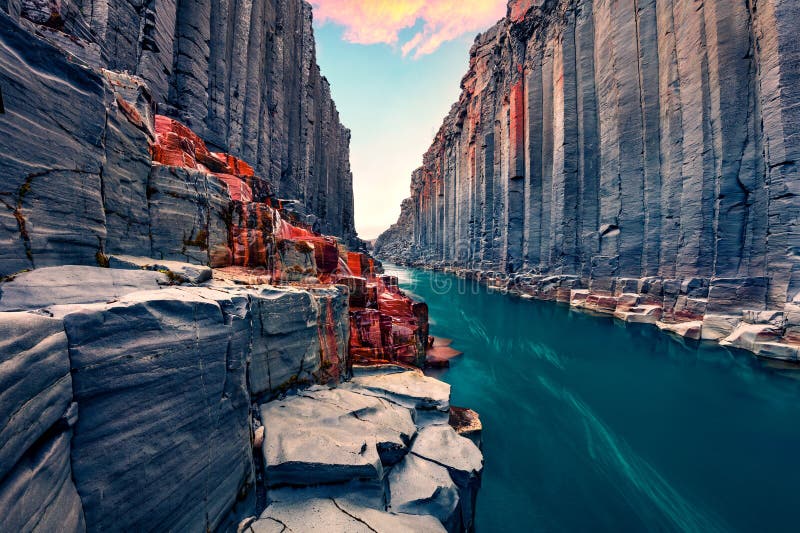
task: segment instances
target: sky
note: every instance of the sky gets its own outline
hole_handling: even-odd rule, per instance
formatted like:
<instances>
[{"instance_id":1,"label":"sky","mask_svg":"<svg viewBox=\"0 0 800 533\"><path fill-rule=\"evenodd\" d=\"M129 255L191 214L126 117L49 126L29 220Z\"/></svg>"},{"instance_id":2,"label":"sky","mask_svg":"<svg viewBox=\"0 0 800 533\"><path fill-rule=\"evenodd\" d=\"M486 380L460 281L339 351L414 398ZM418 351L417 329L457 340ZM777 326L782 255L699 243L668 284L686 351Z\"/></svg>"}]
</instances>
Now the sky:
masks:
<instances>
[{"instance_id":1,"label":"sky","mask_svg":"<svg viewBox=\"0 0 800 533\"><path fill-rule=\"evenodd\" d=\"M373 239L397 220L402 200L408 197L411 173L422 164L422 156L429 147L444 118L459 97L461 79L468 69L469 51L476 35L488 28L505 15L507 0L311 0L314 10L317 56L323 75L328 78L343 124L352 131L351 162L354 178L356 227L362 239Z\"/></svg>"}]
</instances>

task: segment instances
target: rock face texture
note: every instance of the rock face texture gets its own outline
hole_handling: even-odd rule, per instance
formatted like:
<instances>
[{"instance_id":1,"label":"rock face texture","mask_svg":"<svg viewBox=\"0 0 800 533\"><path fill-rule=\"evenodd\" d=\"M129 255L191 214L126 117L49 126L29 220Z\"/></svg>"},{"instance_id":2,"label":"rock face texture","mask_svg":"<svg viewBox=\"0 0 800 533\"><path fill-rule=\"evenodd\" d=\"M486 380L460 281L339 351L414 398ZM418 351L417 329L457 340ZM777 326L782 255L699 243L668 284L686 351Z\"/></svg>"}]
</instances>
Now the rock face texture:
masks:
<instances>
[{"instance_id":1,"label":"rock face texture","mask_svg":"<svg viewBox=\"0 0 800 533\"><path fill-rule=\"evenodd\" d=\"M664 321L681 321L710 315L737 315L744 309L781 311L798 294L798 243L800 128L800 48L791 22L800 16L800 5L789 0L768 0L755 2L678 0L512 0L506 18L476 39L461 94L412 179L411 192L397 226L378 240L377 254L408 261L523 277L532 294L568 299L570 289L587 289L598 295L639 294L643 303L661 306Z\"/></svg>"},{"instance_id":2,"label":"rock face texture","mask_svg":"<svg viewBox=\"0 0 800 533\"><path fill-rule=\"evenodd\" d=\"M147 124L157 112L178 119L194 130L216 152L225 152L247 161L271 186L276 196L294 200L307 222L318 230L350 241L355 239L351 174L349 166L349 131L342 126L327 83L316 66L311 7L300 0L151 1L29 0L0 3L0 75L5 113L0 115L0 151L3 155L4 183L0 197L0 277L28 268L66 263L93 264L96 252L151 256L141 249L161 244L153 242L148 208L161 203L159 194L149 203L151 189L163 193L170 176L151 170L148 142L155 134ZM156 223L166 222L163 211L150 212ZM136 77L115 75L126 70Z\"/></svg>"},{"instance_id":3,"label":"rock face texture","mask_svg":"<svg viewBox=\"0 0 800 533\"><path fill-rule=\"evenodd\" d=\"M348 290L336 285L313 293L290 287L245 288L227 280L212 280L201 287L179 282L175 276L149 271L64 266L39 269L2 284L1 304L17 311L0 311L0 406L7 422L0 434L0 528L4 531L40 530L83 531L175 529L193 531L224 529L256 510L256 470L252 448L254 420L250 408L296 386L330 379L327 369L347 358L344 350L334 362L322 343L342 349L349 343L345 316L337 316L346 326L320 332L327 319L327 304L340 309Z\"/></svg>"},{"instance_id":4,"label":"rock face texture","mask_svg":"<svg viewBox=\"0 0 800 533\"><path fill-rule=\"evenodd\" d=\"M458 434L448 423L450 386L416 372L388 367L379 367L356 377L336 390L318 386L261 407L261 416L266 428L263 451L270 504L258 520L249 526L255 531L282 523L288 527L311 531L328 525L336 531L471 531L473 526L474 506L483 466L483 457L478 447L469 439ZM301 517L312 522L305 526ZM324 516L322 524L315 516Z\"/></svg>"},{"instance_id":5,"label":"rock face texture","mask_svg":"<svg viewBox=\"0 0 800 533\"><path fill-rule=\"evenodd\" d=\"M422 425L448 423L449 387L414 372L412 378L373 376L373 386L349 384L353 361L423 364L428 337L427 307L407 297L363 250L354 232L348 131L341 126L328 86L315 62L310 5L296 0L58 0L0 0L0 379L0 531L219 531L323 528L327 531L441 531L444 523L420 504L409 515L389 509L383 487L389 469L403 460ZM462 473L451 483L462 500L445 519L451 532L470 527L476 483L461 485ZM481 452L447 425L455 440L447 445ZM313 483L330 483L328 495L303 490ZM414 403L430 396L439 399L434 408Z\"/></svg>"}]
</instances>

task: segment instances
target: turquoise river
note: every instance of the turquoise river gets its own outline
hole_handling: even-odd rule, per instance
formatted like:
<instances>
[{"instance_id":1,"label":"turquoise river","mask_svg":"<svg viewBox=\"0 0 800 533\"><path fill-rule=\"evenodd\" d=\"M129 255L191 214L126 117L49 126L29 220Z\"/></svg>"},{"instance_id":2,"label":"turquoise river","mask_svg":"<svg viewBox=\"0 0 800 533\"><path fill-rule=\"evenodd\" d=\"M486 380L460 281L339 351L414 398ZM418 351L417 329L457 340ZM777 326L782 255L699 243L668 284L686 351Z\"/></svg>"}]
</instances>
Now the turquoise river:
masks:
<instances>
[{"instance_id":1,"label":"turquoise river","mask_svg":"<svg viewBox=\"0 0 800 533\"><path fill-rule=\"evenodd\" d=\"M453 339L453 347L465 353L437 376L453 386L452 403L479 411L484 427L485 471L477 508L477 533L516 531L584 532L673 531L800 532L800 381L794 372L769 368L749 354L704 344L691 343L660 333L652 326L626 325L607 317L591 316L554 303L527 300L503 294L447 274L387 267L387 272L398 275L402 289L429 303L432 335Z\"/></svg>"}]
</instances>

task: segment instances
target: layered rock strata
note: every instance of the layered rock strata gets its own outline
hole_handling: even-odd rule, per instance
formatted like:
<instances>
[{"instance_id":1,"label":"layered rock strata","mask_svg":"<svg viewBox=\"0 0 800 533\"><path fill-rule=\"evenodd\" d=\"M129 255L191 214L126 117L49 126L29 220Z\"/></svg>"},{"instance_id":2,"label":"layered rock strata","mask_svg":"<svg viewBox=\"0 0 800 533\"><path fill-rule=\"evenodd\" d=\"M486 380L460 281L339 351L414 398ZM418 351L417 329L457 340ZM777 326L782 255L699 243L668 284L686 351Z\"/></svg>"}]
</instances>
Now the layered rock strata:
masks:
<instances>
[{"instance_id":1,"label":"layered rock strata","mask_svg":"<svg viewBox=\"0 0 800 533\"><path fill-rule=\"evenodd\" d=\"M53 529L71 531L180 529L194 531L218 529L255 509L256 477L252 451L253 425L250 405L273 397L295 386L333 379L335 365L345 361L349 332L346 327L331 330L331 338L318 335L331 301L346 302L347 288L337 286L309 291L291 287L244 286L220 278L199 285L179 281L174 271L118 270L95 267L67 266L38 269L2 284L0 327L4 332L0 363L0 379L7 382L0 397L7 423L0 434L4 470L0 474L1 530L34 530L46 523L60 524Z\"/></svg>"},{"instance_id":2,"label":"layered rock strata","mask_svg":"<svg viewBox=\"0 0 800 533\"><path fill-rule=\"evenodd\" d=\"M334 531L347 531L354 515L383 531L464 531L471 526L482 467L482 454L473 442L476 432L451 421L450 386L399 366L359 367L350 378L348 307L349 290L343 285L283 286L244 284L226 271L215 271L211 280L201 271L192 283L187 277L197 266L173 262L153 270L145 258L126 258L123 265L138 265L137 269L66 266L37 269L0 284L0 383L0 408L7 423L0 434L0 529L80 531L179 529L189 531L232 530L244 518L262 512L257 493L266 491L268 507L251 526L258 532L267 520L301 525L315 506L322 506L314 523Z\"/></svg>"},{"instance_id":3,"label":"layered rock strata","mask_svg":"<svg viewBox=\"0 0 800 533\"><path fill-rule=\"evenodd\" d=\"M477 271L527 286L524 292L603 309L634 321L703 322L707 336L727 337L741 322L771 327L753 344L737 334L729 342L754 348L761 354L796 359L794 301L798 293L798 161L800 150L800 56L792 23L800 14L797 3L783 0L751 2L676 0L621 1L615 0L512 0L506 18L476 39L461 94L412 179L411 192L397 225L377 241L377 254L407 262ZM690 336L704 336L697 327L688 329Z\"/></svg>"}]
</instances>

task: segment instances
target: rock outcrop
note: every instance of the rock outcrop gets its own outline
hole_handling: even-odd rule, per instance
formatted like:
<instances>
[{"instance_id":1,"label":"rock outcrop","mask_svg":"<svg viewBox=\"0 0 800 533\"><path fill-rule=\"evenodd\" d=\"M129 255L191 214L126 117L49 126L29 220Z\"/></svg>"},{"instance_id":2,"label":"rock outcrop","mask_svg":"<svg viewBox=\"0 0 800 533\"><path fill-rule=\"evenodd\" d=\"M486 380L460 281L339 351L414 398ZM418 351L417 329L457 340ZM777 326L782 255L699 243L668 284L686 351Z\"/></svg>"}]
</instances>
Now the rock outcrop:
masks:
<instances>
[{"instance_id":1,"label":"rock outcrop","mask_svg":"<svg viewBox=\"0 0 800 533\"><path fill-rule=\"evenodd\" d=\"M196 271L195 265L168 262L157 272L142 258L128 257L123 265L141 265L138 270L80 266L48 267L24 273L0 285L0 409L6 422L0 434L0 529L82 531L177 529L189 531L232 530L244 517L261 515L243 523L257 531L275 521L298 524L316 515L313 527L349 532L351 521L365 521L379 531L461 531L470 529L483 465L474 430L465 437L459 424L452 424L449 385L399 366L356 366L352 380L349 356L348 287L340 285L286 286L240 284L226 270L198 284L176 274Z\"/></svg>"},{"instance_id":2,"label":"rock outcrop","mask_svg":"<svg viewBox=\"0 0 800 533\"><path fill-rule=\"evenodd\" d=\"M316 63L311 6L301 0L215 1L152 0L147 2L70 0L26 0L0 3L0 78L5 113L0 114L0 151L3 155L4 183L0 197L0 278L27 268L60 264L93 264L96 252L147 255L141 249L160 245L151 225L171 222L165 210L152 210L172 191L170 174L151 170L148 143L156 134L148 124L156 113L177 119L196 132L216 152L229 153L248 162L272 188L275 196L293 200L305 223L317 230L355 243L351 169L349 165L349 131L341 125L329 88Z\"/></svg>"},{"instance_id":3,"label":"rock outcrop","mask_svg":"<svg viewBox=\"0 0 800 533\"><path fill-rule=\"evenodd\" d=\"M741 323L743 310L773 310L785 317L775 333L790 345L791 311L798 293L798 244L800 130L800 56L792 22L800 16L798 3L784 0L750 2L681 0L511 0L507 17L475 40L460 100L455 104L411 181L411 198L404 203L400 221L377 242L377 255L416 264L453 267L533 296L571 301L639 322L713 322L714 335L728 336L733 330L714 317L723 316ZM700 337L699 328L678 328Z\"/></svg>"},{"instance_id":4,"label":"rock outcrop","mask_svg":"<svg viewBox=\"0 0 800 533\"><path fill-rule=\"evenodd\" d=\"M314 530L298 521L302 517L309 519L319 513L336 531L351 531L349 527L336 528L339 523L352 524L353 517L360 517L372 531L467 531L473 528L474 505L483 467L482 453L471 440L458 434L448 423L450 386L417 372L378 366L336 389L313 387L296 395L261 406L261 417L267 427L263 450L270 504L258 520L250 526L254 532L275 522L305 530ZM445 417L428 415L442 412Z\"/></svg>"}]
</instances>

